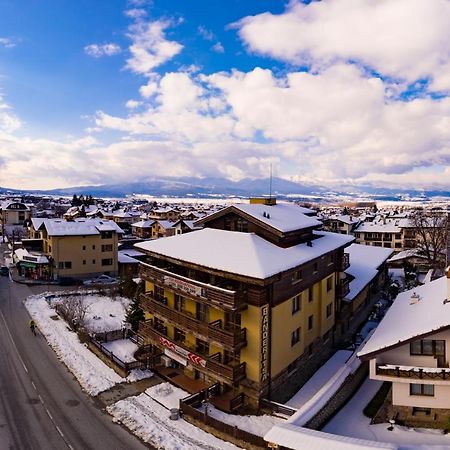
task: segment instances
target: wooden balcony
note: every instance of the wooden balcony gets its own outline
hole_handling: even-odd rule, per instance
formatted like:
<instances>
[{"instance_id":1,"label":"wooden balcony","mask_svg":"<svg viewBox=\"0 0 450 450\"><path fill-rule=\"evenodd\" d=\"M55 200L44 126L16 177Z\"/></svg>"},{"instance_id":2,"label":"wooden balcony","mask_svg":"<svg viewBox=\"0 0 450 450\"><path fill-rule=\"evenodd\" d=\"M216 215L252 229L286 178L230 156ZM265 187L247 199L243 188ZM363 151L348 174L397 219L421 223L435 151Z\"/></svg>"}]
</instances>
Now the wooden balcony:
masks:
<instances>
[{"instance_id":1,"label":"wooden balcony","mask_svg":"<svg viewBox=\"0 0 450 450\"><path fill-rule=\"evenodd\" d=\"M205 338L213 341L223 346L234 350L238 350L247 344L246 335L246 328L240 328L233 330L228 330L223 327L221 320L209 323L199 320L185 312L180 312L170 308L161 301L156 299L149 293L141 295L141 306L150 313L158 316L170 321L173 325L199 334Z\"/></svg>"},{"instance_id":2,"label":"wooden balcony","mask_svg":"<svg viewBox=\"0 0 450 450\"><path fill-rule=\"evenodd\" d=\"M233 290L223 288L209 284L200 282L148 264L140 263L140 273L141 277L157 284L162 287L184 296L216 305L220 308L231 310L240 310L245 309L246 305L243 296Z\"/></svg>"},{"instance_id":3,"label":"wooden balcony","mask_svg":"<svg viewBox=\"0 0 450 450\"><path fill-rule=\"evenodd\" d=\"M347 253L343 253L342 258L340 262L339 270L342 272L343 272L350 267L350 255Z\"/></svg>"},{"instance_id":4,"label":"wooden balcony","mask_svg":"<svg viewBox=\"0 0 450 450\"><path fill-rule=\"evenodd\" d=\"M149 341L160 348L166 348L175 353L201 371L206 371L211 376L225 382L233 384L245 378L246 376L246 366L245 362L235 366L228 365L221 362L221 357L220 353L209 356L203 355L197 352L183 343L173 341L160 331L155 329L151 320L148 320L140 323L138 333L145 341Z\"/></svg>"},{"instance_id":5,"label":"wooden balcony","mask_svg":"<svg viewBox=\"0 0 450 450\"><path fill-rule=\"evenodd\" d=\"M450 368L427 368L407 366L383 365L378 364L376 367L376 375L399 378L407 378L415 380L437 380L450 381Z\"/></svg>"},{"instance_id":6,"label":"wooden balcony","mask_svg":"<svg viewBox=\"0 0 450 450\"><path fill-rule=\"evenodd\" d=\"M350 280L348 276L347 275L344 279L340 279L336 287L336 293L337 297L341 298L341 299L345 297L350 291L350 286L349 288Z\"/></svg>"}]
</instances>

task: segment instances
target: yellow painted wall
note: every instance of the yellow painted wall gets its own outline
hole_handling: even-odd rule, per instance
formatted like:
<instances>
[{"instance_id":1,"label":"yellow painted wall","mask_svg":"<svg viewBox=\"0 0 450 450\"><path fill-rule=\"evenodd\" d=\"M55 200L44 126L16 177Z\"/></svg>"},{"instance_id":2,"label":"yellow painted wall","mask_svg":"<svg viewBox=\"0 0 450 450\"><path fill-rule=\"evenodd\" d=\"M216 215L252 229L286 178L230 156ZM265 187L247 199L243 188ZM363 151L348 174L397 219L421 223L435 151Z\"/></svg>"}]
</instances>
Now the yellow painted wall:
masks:
<instances>
[{"instance_id":1,"label":"yellow painted wall","mask_svg":"<svg viewBox=\"0 0 450 450\"><path fill-rule=\"evenodd\" d=\"M243 328L247 328L247 346L241 349L241 362L246 362L246 366L247 378L251 380L259 383L260 379L260 363L261 341L261 308L256 306L249 305L247 309L241 313L241 325Z\"/></svg>"}]
</instances>

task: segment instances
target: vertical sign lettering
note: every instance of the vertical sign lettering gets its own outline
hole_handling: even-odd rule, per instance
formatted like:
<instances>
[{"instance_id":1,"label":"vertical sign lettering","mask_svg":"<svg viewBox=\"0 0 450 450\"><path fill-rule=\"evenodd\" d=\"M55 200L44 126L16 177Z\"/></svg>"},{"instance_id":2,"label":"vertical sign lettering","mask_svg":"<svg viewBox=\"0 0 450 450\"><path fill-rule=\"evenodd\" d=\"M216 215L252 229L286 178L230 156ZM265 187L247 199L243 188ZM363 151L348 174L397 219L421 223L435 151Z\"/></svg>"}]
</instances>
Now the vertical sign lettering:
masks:
<instances>
[{"instance_id":1,"label":"vertical sign lettering","mask_svg":"<svg viewBox=\"0 0 450 450\"><path fill-rule=\"evenodd\" d=\"M260 382L263 383L268 380L269 374L269 311L269 305L264 305L261 310L261 369L261 373Z\"/></svg>"}]
</instances>

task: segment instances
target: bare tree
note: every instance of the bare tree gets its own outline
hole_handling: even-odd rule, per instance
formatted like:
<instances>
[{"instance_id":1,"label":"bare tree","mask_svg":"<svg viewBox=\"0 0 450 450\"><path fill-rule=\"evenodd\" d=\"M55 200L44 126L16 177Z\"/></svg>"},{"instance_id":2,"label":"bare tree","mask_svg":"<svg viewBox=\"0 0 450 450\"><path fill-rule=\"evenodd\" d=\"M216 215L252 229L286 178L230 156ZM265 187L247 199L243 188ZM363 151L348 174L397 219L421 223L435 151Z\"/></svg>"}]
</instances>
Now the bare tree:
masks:
<instances>
[{"instance_id":1,"label":"bare tree","mask_svg":"<svg viewBox=\"0 0 450 450\"><path fill-rule=\"evenodd\" d=\"M88 305L84 302L82 296L69 296L64 298L58 305L57 310L72 327L75 331L80 328L84 328L85 324L85 317L88 309Z\"/></svg>"},{"instance_id":2,"label":"bare tree","mask_svg":"<svg viewBox=\"0 0 450 450\"><path fill-rule=\"evenodd\" d=\"M447 243L447 219L446 215L438 214L434 212L430 212L425 210L416 210L410 217L415 232L417 247L420 251L427 259L430 267L435 269L444 268Z\"/></svg>"}]
</instances>

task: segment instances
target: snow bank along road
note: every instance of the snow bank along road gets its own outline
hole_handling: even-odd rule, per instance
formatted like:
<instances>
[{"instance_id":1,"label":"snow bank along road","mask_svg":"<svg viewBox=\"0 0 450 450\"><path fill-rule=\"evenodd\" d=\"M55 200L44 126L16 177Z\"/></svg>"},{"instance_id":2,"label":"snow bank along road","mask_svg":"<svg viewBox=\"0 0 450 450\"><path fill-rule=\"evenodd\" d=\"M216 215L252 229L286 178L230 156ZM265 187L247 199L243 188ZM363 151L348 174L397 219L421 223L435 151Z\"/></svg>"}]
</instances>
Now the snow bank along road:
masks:
<instances>
[{"instance_id":1,"label":"snow bank along road","mask_svg":"<svg viewBox=\"0 0 450 450\"><path fill-rule=\"evenodd\" d=\"M98 408L92 399L85 394L70 373L58 359L41 335L34 337L28 328L29 316L22 302L27 296L47 290L45 286L36 286L30 287L12 282L6 277L0 277L0 449L14 448L24 450L62 450L66 449L79 450L131 450L148 448L137 439L112 421L109 415Z\"/></svg>"}]
</instances>

